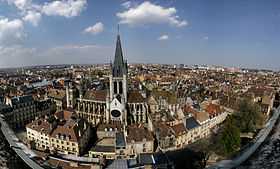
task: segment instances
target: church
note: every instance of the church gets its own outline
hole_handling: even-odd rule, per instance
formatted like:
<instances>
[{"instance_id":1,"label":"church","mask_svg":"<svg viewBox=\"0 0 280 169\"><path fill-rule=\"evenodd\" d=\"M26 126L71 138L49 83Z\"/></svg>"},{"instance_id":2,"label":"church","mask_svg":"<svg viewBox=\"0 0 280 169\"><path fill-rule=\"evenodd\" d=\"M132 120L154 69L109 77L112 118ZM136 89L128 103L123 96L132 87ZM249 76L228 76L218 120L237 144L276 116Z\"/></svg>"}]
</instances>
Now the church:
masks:
<instances>
[{"instance_id":1,"label":"church","mask_svg":"<svg viewBox=\"0 0 280 169\"><path fill-rule=\"evenodd\" d=\"M94 126L96 126L99 124L120 124L124 126L131 124L144 124L148 123L148 105L145 97L140 90L129 91L128 82L128 67L127 62L128 61L124 60L120 36L118 32L115 53L114 62L110 64L111 69L109 77L109 85L108 89L102 90L86 90L81 87L79 89L79 97L76 99L74 99L72 94L71 89L67 88L66 93L67 98L72 104L67 106L74 108L74 102L76 106L75 108L77 113L79 117L85 119Z\"/></svg>"}]
</instances>

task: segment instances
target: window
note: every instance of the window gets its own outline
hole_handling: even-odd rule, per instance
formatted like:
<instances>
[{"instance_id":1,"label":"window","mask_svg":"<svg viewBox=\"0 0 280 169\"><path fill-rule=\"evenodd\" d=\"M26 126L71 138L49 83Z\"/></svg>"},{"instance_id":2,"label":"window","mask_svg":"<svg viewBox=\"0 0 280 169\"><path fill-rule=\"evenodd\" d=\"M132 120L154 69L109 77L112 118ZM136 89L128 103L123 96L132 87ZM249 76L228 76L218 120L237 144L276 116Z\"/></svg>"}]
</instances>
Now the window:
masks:
<instances>
[{"instance_id":1,"label":"window","mask_svg":"<svg viewBox=\"0 0 280 169\"><path fill-rule=\"evenodd\" d=\"M122 94L123 93L123 89L122 82L119 82L119 93Z\"/></svg>"},{"instance_id":2,"label":"window","mask_svg":"<svg viewBox=\"0 0 280 169\"><path fill-rule=\"evenodd\" d=\"M117 91L117 82L114 82L114 92L116 95Z\"/></svg>"}]
</instances>

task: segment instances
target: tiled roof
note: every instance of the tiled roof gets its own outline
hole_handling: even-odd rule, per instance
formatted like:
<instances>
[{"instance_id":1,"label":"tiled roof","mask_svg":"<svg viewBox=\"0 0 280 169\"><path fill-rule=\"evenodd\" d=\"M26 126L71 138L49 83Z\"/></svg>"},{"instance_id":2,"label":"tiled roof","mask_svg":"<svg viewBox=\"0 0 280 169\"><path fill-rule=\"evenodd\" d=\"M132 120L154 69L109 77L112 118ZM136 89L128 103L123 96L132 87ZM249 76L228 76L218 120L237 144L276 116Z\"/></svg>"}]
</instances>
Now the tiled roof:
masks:
<instances>
[{"instance_id":1,"label":"tiled roof","mask_svg":"<svg viewBox=\"0 0 280 169\"><path fill-rule=\"evenodd\" d=\"M68 120L73 116L73 112L62 110L64 111L59 111L55 113L55 117L61 120Z\"/></svg>"},{"instance_id":2,"label":"tiled roof","mask_svg":"<svg viewBox=\"0 0 280 169\"><path fill-rule=\"evenodd\" d=\"M180 124L177 124L173 126L171 126L171 127L174 132L175 136L177 136L184 135L187 131L183 123L178 123Z\"/></svg>"},{"instance_id":3,"label":"tiled roof","mask_svg":"<svg viewBox=\"0 0 280 169\"><path fill-rule=\"evenodd\" d=\"M83 136L84 132L84 126L85 124L83 120L77 121L72 120L68 120L64 125L59 125L55 128L51 134L52 137L56 137L58 135L67 137L68 136L70 141L74 142L78 142L81 137ZM80 133L82 135L79 135L79 131Z\"/></svg>"},{"instance_id":4,"label":"tiled roof","mask_svg":"<svg viewBox=\"0 0 280 169\"><path fill-rule=\"evenodd\" d=\"M65 98L66 94L65 90L55 89L50 89L48 92L48 96L54 98L61 100L63 100Z\"/></svg>"},{"instance_id":5,"label":"tiled roof","mask_svg":"<svg viewBox=\"0 0 280 169\"><path fill-rule=\"evenodd\" d=\"M27 127L38 132L42 132L48 135L50 134L52 130L51 125L50 123L45 120L41 119L36 119L38 120L35 120L32 122L26 125L26 127Z\"/></svg>"},{"instance_id":6,"label":"tiled roof","mask_svg":"<svg viewBox=\"0 0 280 169\"><path fill-rule=\"evenodd\" d=\"M156 99L159 99L161 97L167 99L167 102L170 104L176 104L177 102L177 98L175 94L176 93L172 93L168 91L164 91L154 90L153 92L152 90L152 95L154 95Z\"/></svg>"},{"instance_id":7,"label":"tiled roof","mask_svg":"<svg viewBox=\"0 0 280 169\"><path fill-rule=\"evenodd\" d=\"M152 133L146 129L142 126L136 125L131 125L133 126L128 126L127 132L128 132L127 138L127 142L130 143L133 141L138 142L142 142L145 138L148 141L152 141L153 139Z\"/></svg>"},{"instance_id":8,"label":"tiled roof","mask_svg":"<svg viewBox=\"0 0 280 169\"><path fill-rule=\"evenodd\" d=\"M138 92L140 91L130 91L128 94L128 103L141 103L145 102L145 98Z\"/></svg>"},{"instance_id":9,"label":"tiled roof","mask_svg":"<svg viewBox=\"0 0 280 169\"><path fill-rule=\"evenodd\" d=\"M155 130L159 135L160 139L161 138L167 137L174 134L174 132L170 127L163 123L160 123L155 125Z\"/></svg>"},{"instance_id":10,"label":"tiled roof","mask_svg":"<svg viewBox=\"0 0 280 169\"><path fill-rule=\"evenodd\" d=\"M205 109L206 112L209 113L210 116L215 115L222 113L221 107L220 106L216 104L211 103L207 105Z\"/></svg>"},{"instance_id":11,"label":"tiled roof","mask_svg":"<svg viewBox=\"0 0 280 169\"><path fill-rule=\"evenodd\" d=\"M84 98L90 100L102 101L106 101L107 91L105 90L90 90L86 92Z\"/></svg>"},{"instance_id":12,"label":"tiled roof","mask_svg":"<svg viewBox=\"0 0 280 169\"><path fill-rule=\"evenodd\" d=\"M191 114L195 114L199 112L192 107L193 106L187 105L185 107L184 105L183 111L185 115L189 114L190 113Z\"/></svg>"},{"instance_id":13,"label":"tiled roof","mask_svg":"<svg viewBox=\"0 0 280 169\"><path fill-rule=\"evenodd\" d=\"M81 137L83 136L84 132L88 127L88 126L85 121L80 119L76 120L72 119L71 118L72 113L67 111L60 111L62 112L58 112L54 115L57 115L61 117L57 118L61 120L51 127L51 123L44 119L40 119L33 121L35 122L30 123L25 127L27 127L40 132L44 132L52 137L57 138L59 135L59 139L63 139L67 140L68 137L69 141L75 142L78 142Z\"/></svg>"},{"instance_id":14,"label":"tiled roof","mask_svg":"<svg viewBox=\"0 0 280 169\"><path fill-rule=\"evenodd\" d=\"M193 114L196 119L197 120L201 123L209 119L209 114L207 112L203 111L200 111L198 112L194 114Z\"/></svg>"}]
</instances>

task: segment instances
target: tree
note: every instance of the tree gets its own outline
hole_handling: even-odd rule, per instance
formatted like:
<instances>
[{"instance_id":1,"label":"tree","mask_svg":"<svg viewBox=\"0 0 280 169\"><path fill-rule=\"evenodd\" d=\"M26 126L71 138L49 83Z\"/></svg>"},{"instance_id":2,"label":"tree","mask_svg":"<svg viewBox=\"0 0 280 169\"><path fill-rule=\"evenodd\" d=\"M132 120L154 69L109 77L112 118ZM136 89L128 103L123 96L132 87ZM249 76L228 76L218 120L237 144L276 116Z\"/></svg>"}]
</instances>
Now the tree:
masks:
<instances>
[{"instance_id":1,"label":"tree","mask_svg":"<svg viewBox=\"0 0 280 169\"><path fill-rule=\"evenodd\" d=\"M239 108L236 114L239 122L238 125L240 129L241 132L255 132L257 128L261 127L263 125L264 121L264 115L261 113L259 105L256 104L249 100L245 99L242 99L239 104Z\"/></svg>"},{"instance_id":2,"label":"tree","mask_svg":"<svg viewBox=\"0 0 280 169\"><path fill-rule=\"evenodd\" d=\"M240 147L241 140L240 139L240 131L238 127L236 125L236 121L233 116L228 116L224 124L220 137L220 143L223 145L225 153L228 154L232 153L237 149Z\"/></svg>"}]
</instances>

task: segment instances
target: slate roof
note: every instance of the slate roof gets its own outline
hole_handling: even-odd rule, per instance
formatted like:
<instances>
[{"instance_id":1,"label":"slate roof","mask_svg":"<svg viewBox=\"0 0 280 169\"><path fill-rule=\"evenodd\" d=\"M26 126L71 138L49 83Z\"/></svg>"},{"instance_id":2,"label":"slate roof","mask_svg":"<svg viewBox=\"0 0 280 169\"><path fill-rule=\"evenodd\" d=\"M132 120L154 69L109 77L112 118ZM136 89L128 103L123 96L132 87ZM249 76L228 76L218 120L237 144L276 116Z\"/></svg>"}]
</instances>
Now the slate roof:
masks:
<instances>
[{"instance_id":1,"label":"slate roof","mask_svg":"<svg viewBox=\"0 0 280 169\"><path fill-rule=\"evenodd\" d=\"M118 160L113 160L112 163L107 166L106 169L128 169L128 167L127 160L121 159L116 159Z\"/></svg>"},{"instance_id":2,"label":"slate roof","mask_svg":"<svg viewBox=\"0 0 280 169\"><path fill-rule=\"evenodd\" d=\"M11 99L12 105L16 105L17 104L31 102L33 101L33 99L32 95L25 95L27 96L14 97Z\"/></svg>"},{"instance_id":3,"label":"slate roof","mask_svg":"<svg viewBox=\"0 0 280 169\"><path fill-rule=\"evenodd\" d=\"M117 133L116 134L116 147L125 147L126 146L124 133L123 132L119 132Z\"/></svg>"},{"instance_id":4,"label":"slate roof","mask_svg":"<svg viewBox=\"0 0 280 169\"><path fill-rule=\"evenodd\" d=\"M189 130L193 129L199 126L199 124L194 117L189 117L191 118L187 118L186 121L186 128Z\"/></svg>"},{"instance_id":5,"label":"slate roof","mask_svg":"<svg viewBox=\"0 0 280 169\"><path fill-rule=\"evenodd\" d=\"M7 104L0 103L0 112L1 114L5 114L13 111L13 108L9 105L5 105Z\"/></svg>"},{"instance_id":6,"label":"slate roof","mask_svg":"<svg viewBox=\"0 0 280 169\"><path fill-rule=\"evenodd\" d=\"M112 71L113 77L121 77L125 74L127 74L127 63L124 62L122 49L121 44L120 35L118 35L117 38L115 54L114 65L113 63Z\"/></svg>"}]
</instances>

